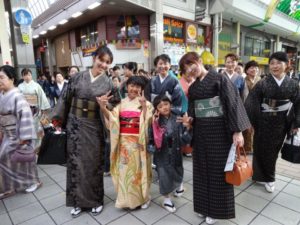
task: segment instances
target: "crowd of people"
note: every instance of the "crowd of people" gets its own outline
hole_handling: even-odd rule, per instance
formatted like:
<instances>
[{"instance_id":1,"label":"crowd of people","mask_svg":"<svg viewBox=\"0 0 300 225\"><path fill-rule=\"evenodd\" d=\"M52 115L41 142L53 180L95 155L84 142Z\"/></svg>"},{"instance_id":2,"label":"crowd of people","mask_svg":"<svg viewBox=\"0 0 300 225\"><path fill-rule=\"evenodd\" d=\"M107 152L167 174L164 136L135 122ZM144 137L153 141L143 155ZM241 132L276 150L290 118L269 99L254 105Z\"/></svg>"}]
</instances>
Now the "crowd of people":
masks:
<instances>
[{"instance_id":1,"label":"crowd of people","mask_svg":"<svg viewBox=\"0 0 300 225\"><path fill-rule=\"evenodd\" d=\"M121 68L117 66L110 68L113 62L113 54L107 46L101 46L94 52L92 69L80 72L77 66L70 67L67 81L59 71L49 82L43 75L35 82L29 69L22 70L23 81L16 88L18 77L14 68L7 65L0 67L0 128L1 139L0 154L0 198L6 198L19 191L33 192L42 185L38 177L35 157L30 157L38 152L43 134L43 129L40 123L42 117L59 118L67 134L67 164L66 205L72 208L70 213L73 218L78 217L84 211L89 211L95 216L102 212L104 205L104 195L103 176L111 176L117 196L114 207L130 209L147 209L151 202L150 193L153 169L158 173L159 193L163 196L162 207L172 213L177 210L172 197L181 197L185 193L184 182L183 155L192 156L193 164L193 195L194 211L201 217L205 217L206 224L214 224L217 219L230 219L235 217L234 189L233 185L226 183L224 170L231 145L244 146L248 154L253 154L253 175L252 180L264 185L267 192L275 192L275 168L278 155L286 135L291 130L295 133L300 126L300 95L298 82L287 75L288 58L285 52L274 52L269 59L269 74L261 79L259 75L259 64L252 60L243 65L238 63L239 57L232 53L225 56L225 71L217 71L203 64L199 55L195 52L186 53L179 61L180 79L171 69L171 60L167 54L158 55L153 62L155 68L152 75L137 67L137 62L126 62Z\"/></svg>"}]
</instances>

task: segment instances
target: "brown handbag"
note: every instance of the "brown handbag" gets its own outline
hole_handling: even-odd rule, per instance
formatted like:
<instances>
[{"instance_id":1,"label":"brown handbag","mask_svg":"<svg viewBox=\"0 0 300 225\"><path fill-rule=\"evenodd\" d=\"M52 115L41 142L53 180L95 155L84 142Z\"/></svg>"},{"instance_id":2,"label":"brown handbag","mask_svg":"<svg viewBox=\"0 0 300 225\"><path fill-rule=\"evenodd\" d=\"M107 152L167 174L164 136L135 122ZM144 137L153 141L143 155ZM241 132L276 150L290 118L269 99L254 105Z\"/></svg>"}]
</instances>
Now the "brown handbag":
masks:
<instances>
[{"instance_id":1,"label":"brown handbag","mask_svg":"<svg viewBox=\"0 0 300 225\"><path fill-rule=\"evenodd\" d=\"M227 183L237 186L239 186L251 177L252 177L253 173L252 165L252 161L247 158L244 147L239 147L239 145L236 149L236 153L237 157L233 167L233 169L234 170L225 172L225 179ZM242 156L241 154L242 152Z\"/></svg>"}]
</instances>

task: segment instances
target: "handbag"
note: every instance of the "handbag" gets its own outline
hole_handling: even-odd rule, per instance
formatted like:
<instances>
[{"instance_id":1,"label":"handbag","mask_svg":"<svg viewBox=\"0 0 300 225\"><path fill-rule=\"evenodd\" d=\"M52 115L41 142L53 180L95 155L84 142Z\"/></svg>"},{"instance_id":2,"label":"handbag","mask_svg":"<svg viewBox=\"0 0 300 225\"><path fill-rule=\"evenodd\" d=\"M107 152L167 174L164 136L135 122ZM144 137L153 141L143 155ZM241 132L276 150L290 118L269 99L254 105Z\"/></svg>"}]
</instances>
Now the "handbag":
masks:
<instances>
[{"instance_id":1,"label":"handbag","mask_svg":"<svg viewBox=\"0 0 300 225\"><path fill-rule=\"evenodd\" d=\"M237 146L236 149L236 159L233 166L233 169L234 170L225 172L225 179L227 183L237 186L239 186L251 177L252 177L253 173L252 164L251 160L248 159L246 154L245 151L244 147L241 147Z\"/></svg>"},{"instance_id":2,"label":"handbag","mask_svg":"<svg viewBox=\"0 0 300 225\"><path fill-rule=\"evenodd\" d=\"M34 149L31 145L25 144L21 145L19 145L17 149L12 153L11 157L11 161L16 162L34 162L36 158L36 155Z\"/></svg>"},{"instance_id":3,"label":"handbag","mask_svg":"<svg viewBox=\"0 0 300 225\"><path fill-rule=\"evenodd\" d=\"M292 135L291 138L287 139L284 144L281 150L281 158L287 161L294 163L300 163L300 151L299 140L300 132L297 132L297 134Z\"/></svg>"},{"instance_id":4,"label":"handbag","mask_svg":"<svg viewBox=\"0 0 300 225\"><path fill-rule=\"evenodd\" d=\"M40 151L38 157L37 164L43 165L46 164L65 164L66 162L66 150L67 136L65 131L59 132L53 127L47 127L49 128L45 128L45 134L42 140Z\"/></svg>"}]
</instances>

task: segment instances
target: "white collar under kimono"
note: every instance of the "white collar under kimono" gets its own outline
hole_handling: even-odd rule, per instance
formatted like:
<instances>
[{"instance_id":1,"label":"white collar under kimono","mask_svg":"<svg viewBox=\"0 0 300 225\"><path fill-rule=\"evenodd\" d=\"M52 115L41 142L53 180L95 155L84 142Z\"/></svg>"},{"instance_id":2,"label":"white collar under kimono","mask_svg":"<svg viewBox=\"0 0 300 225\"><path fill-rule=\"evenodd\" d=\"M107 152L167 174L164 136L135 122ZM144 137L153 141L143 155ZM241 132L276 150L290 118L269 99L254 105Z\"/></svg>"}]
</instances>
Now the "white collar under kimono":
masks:
<instances>
[{"instance_id":1,"label":"white collar under kimono","mask_svg":"<svg viewBox=\"0 0 300 225\"><path fill-rule=\"evenodd\" d=\"M161 83L163 83L165 79L166 79L168 75L167 75L164 77L163 78L160 74L158 75Z\"/></svg>"},{"instance_id":2,"label":"white collar under kimono","mask_svg":"<svg viewBox=\"0 0 300 225\"><path fill-rule=\"evenodd\" d=\"M92 83L100 77L101 77L102 74L98 75L99 76L94 77L92 73L92 72L91 68L89 71L91 82Z\"/></svg>"},{"instance_id":3,"label":"white collar under kimono","mask_svg":"<svg viewBox=\"0 0 300 225\"><path fill-rule=\"evenodd\" d=\"M285 74L280 80L273 75L272 76L278 85L280 87L285 77Z\"/></svg>"}]
</instances>

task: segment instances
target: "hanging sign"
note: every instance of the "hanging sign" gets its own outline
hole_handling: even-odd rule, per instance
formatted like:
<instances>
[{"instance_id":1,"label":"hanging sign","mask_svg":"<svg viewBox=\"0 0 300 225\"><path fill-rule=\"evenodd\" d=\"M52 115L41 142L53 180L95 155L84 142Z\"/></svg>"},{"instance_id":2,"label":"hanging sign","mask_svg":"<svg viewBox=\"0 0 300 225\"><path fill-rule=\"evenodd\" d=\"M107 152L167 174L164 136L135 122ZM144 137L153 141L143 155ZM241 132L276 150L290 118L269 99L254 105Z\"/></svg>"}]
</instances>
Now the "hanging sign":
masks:
<instances>
[{"instance_id":1,"label":"hanging sign","mask_svg":"<svg viewBox=\"0 0 300 225\"><path fill-rule=\"evenodd\" d=\"M173 43L173 42L178 43L183 43L184 41L184 33L183 35L184 22L179 20L170 18L164 17L164 41L167 41Z\"/></svg>"}]
</instances>

